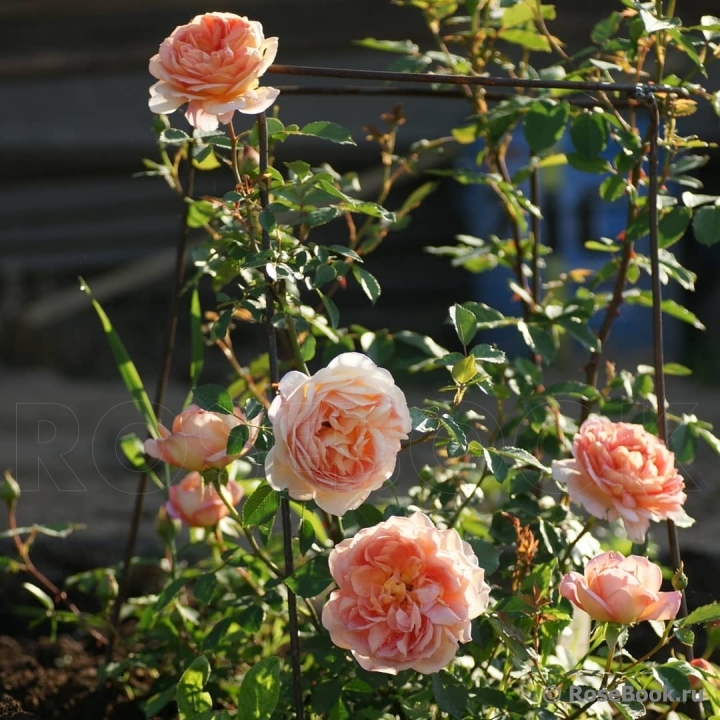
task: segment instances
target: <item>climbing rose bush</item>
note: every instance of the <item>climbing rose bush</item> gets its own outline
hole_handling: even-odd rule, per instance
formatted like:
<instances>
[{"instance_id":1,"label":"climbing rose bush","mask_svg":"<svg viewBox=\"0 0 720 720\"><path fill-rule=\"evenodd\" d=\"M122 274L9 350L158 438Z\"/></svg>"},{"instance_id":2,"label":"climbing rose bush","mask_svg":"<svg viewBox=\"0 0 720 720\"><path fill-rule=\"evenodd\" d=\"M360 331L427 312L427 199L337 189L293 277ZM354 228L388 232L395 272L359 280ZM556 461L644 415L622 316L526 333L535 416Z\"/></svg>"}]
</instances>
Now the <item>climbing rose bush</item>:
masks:
<instances>
[{"instance_id":1,"label":"climbing rose bush","mask_svg":"<svg viewBox=\"0 0 720 720\"><path fill-rule=\"evenodd\" d=\"M592 414L583 424L573 440L572 459L553 461L552 469L554 478L567 486L571 500L584 506L591 515L606 520L621 518L629 539L636 543L643 543L651 521L670 519L683 528L693 523L683 508L686 499L684 482L675 466L674 455L659 438L646 431L641 425L614 421Z\"/></svg>"},{"instance_id":2,"label":"climbing rose bush","mask_svg":"<svg viewBox=\"0 0 720 720\"><path fill-rule=\"evenodd\" d=\"M270 87L259 87L259 79L275 59L278 46L278 37L264 38L262 23L230 13L215 12L196 16L190 23L178 27L162 43L157 54L150 59L149 72L159 80L150 89L149 109L158 114L170 114L187 102L186 118L193 127L205 131L215 130L220 123L229 124L235 111L247 114L257 114L267 109L277 98L280 90Z\"/></svg>"},{"instance_id":3,"label":"climbing rose bush","mask_svg":"<svg viewBox=\"0 0 720 720\"><path fill-rule=\"evenodd\" d=\"M673 620L678 613L682 596L680 591L660 592L662 573L660 567L645 557L633 555L626 557L615 551L608 551L588 561L583 575L576 572L569 573L562 579L559 589L561 595L586 612L595 620L627 624L648 620Z\"/></svg>"},{"instance_id":4,"label":"climbing rose bush","mask_svg":"<svg viewBox=\"0 0 720 720\"><path fill-rule=\"evenodd\" d=\"M455 655L459 644L471 641L471 621L487 609L490 588L484 581L484 573L470 545L462 540L454 529L438 530L428 516L419 512L407 517L395 517L359 532L353 538L340 542L330 554L329 567L338 589L333 591L323 610L322 621L335 645L350 650L363 669L392 674L409 668L422 673L433 673L448 665Z\"/></svg>"},{"instance_id":5,"label":"climbing rose bush","mask_svg":"<svg viewBox=\"0 0 720 720\"><path fill-rule=\"evenodd\" d=\"M401 443L411 430L411 420L405 395L395 384L391 374L360 353L343 353L311 377L298 371L290 371L280 381L277 395L268 411L276 443L266 457L265 470L268 483L276 490L286 490L296 500L313 500L325 511L340 516L357 507L392 475Z\"/></svg>"}]
</instances>

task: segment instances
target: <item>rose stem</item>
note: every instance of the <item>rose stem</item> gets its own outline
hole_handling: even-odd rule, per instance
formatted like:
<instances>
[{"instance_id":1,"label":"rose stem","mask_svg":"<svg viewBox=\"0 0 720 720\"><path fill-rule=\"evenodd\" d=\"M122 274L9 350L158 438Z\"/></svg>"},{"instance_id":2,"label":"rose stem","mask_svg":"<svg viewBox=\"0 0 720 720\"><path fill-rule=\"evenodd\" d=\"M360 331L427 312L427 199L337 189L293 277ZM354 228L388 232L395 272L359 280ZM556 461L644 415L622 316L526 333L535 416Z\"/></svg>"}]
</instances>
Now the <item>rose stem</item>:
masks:
<instances>
[{"instance_id":1,"label":"rose stem","mask_svg":"<svg viewBox=\"0 0 720 720\"><path fill-rule=\"evenodd\" d=\"M650 124L649 177L648 200L651 270L652 293L653 339L655 383L658 413L658 435L667 445L668 437L666 409L666 393L664 369L662 307L662 290L659 267L659 244L657 199L658 191L658 153L659 111L656 99L653 95L648 105ZM683 569L677 530L674 520L668 519L667 524L670 556L673 570L676 574ZM685 617L688 613L687 602L683 588L679 617ZM684 646L684 652L689 662L694 659L693 646Z\"/></svg>"},{"instance_id":2,"label":"rose stem","mask_svg":"<svg viewBox=\"0 0 720 720\"><path fill-rule=\"evenodd\" d=\"M304 720L304 710L297 605L295 593L286 585L288 610L291 662L292 666L295 713L296 720ZM271 279L265 270L266 289L265 293L266 303L265 321L267 336L271 386L276 388L279 378L276 332L272 322L275 306ZM267 121L265 112L258 114L259 161L260 179L260 203L263 211L269 203L268 182L268 163L269 155ZM285 577L292 575L294 567L290 505L287 497L281 497L280 504L283 538L284 562ZM270 250L270 236L263 226L262 231L262 248L264 252Z\"/></svg>"},{"instance_id":3,"label":"rose stem","mask_svg":"<svg viewBox=\"0 0 720 720\"><path fill-rule=\"evenodd\" d=\"M30 557L29 550L29 542L23 543L18 532L18 528L15 514L16 500L12 500L8 508L8 525L17 552L23 563L23 569L32 576L52 594L54 603L63 602L76 617L80 623L84 623L84 616L77 606L70 600L65 591L59 588L36 567ZM108 644L108 640L104 635L89 625L87 629L90 635L100 644ZM31 538L35 536L31 532Z\"/></svg>"},{"instance_id":4,"label":"rose stem","mask_svg":"<svg viewBox=\"0 0 720 720\"><path fill-rule=\"evenodd\" d=\"M194 166L192 160L192 142L187 149L187 168L185 186L176 185L181 198L183 210L177 239L174 286L171 299L170 316L167 324L164 348L157 387L153 405L157 419L160 421L169 378L175 344L181 295L183 289L188 238L188 215L190 206L187 201L194 194ZM111 661L117 632L121 607L127 596L130 577L130 568L136 544L139 526L141 521L148 478L147 473L142 473L139 479L135 497L135 502L119 584L118 595L114 605L111 617L111 632L105 655L106 664Z\"/></svg>"}]
</instances>

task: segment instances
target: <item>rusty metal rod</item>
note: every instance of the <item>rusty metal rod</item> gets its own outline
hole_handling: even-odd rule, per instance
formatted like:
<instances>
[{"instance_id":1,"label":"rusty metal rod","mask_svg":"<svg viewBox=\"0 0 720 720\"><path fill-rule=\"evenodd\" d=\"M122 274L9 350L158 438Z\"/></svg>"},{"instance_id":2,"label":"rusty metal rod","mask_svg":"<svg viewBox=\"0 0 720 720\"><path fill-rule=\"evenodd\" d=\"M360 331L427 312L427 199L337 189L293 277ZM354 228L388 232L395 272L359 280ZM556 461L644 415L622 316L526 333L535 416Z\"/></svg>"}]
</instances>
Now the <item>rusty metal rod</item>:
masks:
<instances>
[{"instance_id":1,"label":"rusty metal rod","mask_svg":"<svg viewBox=\"0 0 720 720\"><path fill-rule=\"evenodd\" d=\"M459 85L474 85L486 87L571 90L579 93L596 91L617 92L630 96L643 103L649 103L654 95L661 93L689 97L687 89L661 85L630 83L613 83L594 81L552 80L462 75L443 75L439 74L332 68L275 64L267 69L268 74L292 75L310 77L342 78L347 79Z\"/></svg>"}]
</instances>

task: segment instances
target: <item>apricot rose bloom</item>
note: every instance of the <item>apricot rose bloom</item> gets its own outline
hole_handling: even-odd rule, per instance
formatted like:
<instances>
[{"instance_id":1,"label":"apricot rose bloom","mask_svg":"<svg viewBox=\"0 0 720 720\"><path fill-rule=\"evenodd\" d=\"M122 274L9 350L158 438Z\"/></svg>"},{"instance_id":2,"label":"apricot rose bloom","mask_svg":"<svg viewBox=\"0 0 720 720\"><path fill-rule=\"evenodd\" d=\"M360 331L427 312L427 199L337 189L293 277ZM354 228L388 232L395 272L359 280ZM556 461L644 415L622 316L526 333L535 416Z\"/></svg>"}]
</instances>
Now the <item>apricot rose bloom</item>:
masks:
<instances>
[{"instance_id":1,"label":"apricot rose bloom","mask_svg":"<svg viewBox=\"0 0 720 720\"><path fill-rule=\"evenodd\" d=\"M303 501L313 499L321 509L338 516L356 508L393 473L401 443L411 430L411 420L405 396L395 384L391 374L364 355L357 353L343 353L311 377L298 371L288 372L279 383L278 393L269 410L269 418L274 427L275 444L267 456L265 467L268 483L276 490L287 490L292 498Z\"/></svg>"},{"instance_id":2,"label":"apricot rose bloom","mask_svg":"<svg viewBox=\"0 0 720 720\"><path fill-rule=\"evenodd\" d=\"M169 499L165 505L168 514L171 518L180 520L189 527L211 527L217 525L220 520L229 514L229 510L218 493L212 485L203 484L202 476L197 472L191 472L180 483L169 486ZM235 506L242 498L242 488L233 481L229 481L222 489L231 505Z\"/></svg>"},{"instance_id":3,"label":"apricot rose bloom","mask_svg":"<svg viewBox=\"0 0 720 720\"><path fill-rule=\"evenodd\" d=\"M215 130L219 123L228 124L236 110L246 114L257 114L268 108L278 96L279 90L269 87L259 87L259 79L276 58L278 37L265 38L261 23L231 13L215 12L196 16L190 23L178 27L160 45L158 54L152 57L149 64L149 72L159 81L150 88L149 108L157 114L170 114L187 102L186 118L193 127L205 131Z\"/></svg>"},{"instance_id":4,"label":"apricot rose bloom","mask_svg":"<svg viewBox=\"0 0 720 720\"><path fill-rule=\"evenodd\" d=\"M644 557L631 555L627 557L613 550L597 556L588 562L583 575L573 571L566 575L560 583L559 593L596 620L626 624L649 620L673 620L678 613L682 595L680 591L660 592L662 577L661 568Z\"/></svg>"},{"instance_id":5,"label":"apricot rose bloom","mask_svg":"<svg viewBox=\"0 0 720 720\"><path fill-rule=\"evenodd\" d=\"M251 449L258 433L262 417L254 418L253 424L247 423L243 414L238 408L233 415L204 410L194 404L189 406L173 419L172 432L162 425L159 426L160 438L146 440L144 448L147 454L169 464L191 471L202 471L211 468L219 469L227 466L235 459L244 455ZM226 453L228 438L231 430L243 423L248 424L249 438L240 454L230 456Z\"/></svg>"},{"instance_id":6,"label":"apricot rose bloom","mask_svg":"<svg viewBox=\"0 0 720 720\"><path fill-rule=\"evenodd\" d=\"M566 485L572 501L583 505L592 516L608 520L622 519L629 539L636 543L643 543L650 521L673 520L679 527L686 527L693 523L682 508L686 498L683 479L676 470L674 456L660 439L646 431L641 425L611 421L592 414L583 424L573 440L572 459L552 462L553 478Z\"/></svg>"},{"instance_id":7,"label":"apricot rose bloom","mask_svg":"<svg viewBox=\"0 0 720 720\"><path fill-rule=\"evenodd\" d=\"M350 650L363 669L391 674L410 669L423 673L433 673L445 667L455 657L459 644L471 641L471 621L486 610L489 602L489 587L484 581L484 571L469 544L463 541L454 529L438 530L427 515L418 512L409 517L394 517L373 527L361 530L353 538L340 542L329 555L329 567L338 589L332 592L323 610L322 621L336 646Z\"/></svg>"}]
</instances>

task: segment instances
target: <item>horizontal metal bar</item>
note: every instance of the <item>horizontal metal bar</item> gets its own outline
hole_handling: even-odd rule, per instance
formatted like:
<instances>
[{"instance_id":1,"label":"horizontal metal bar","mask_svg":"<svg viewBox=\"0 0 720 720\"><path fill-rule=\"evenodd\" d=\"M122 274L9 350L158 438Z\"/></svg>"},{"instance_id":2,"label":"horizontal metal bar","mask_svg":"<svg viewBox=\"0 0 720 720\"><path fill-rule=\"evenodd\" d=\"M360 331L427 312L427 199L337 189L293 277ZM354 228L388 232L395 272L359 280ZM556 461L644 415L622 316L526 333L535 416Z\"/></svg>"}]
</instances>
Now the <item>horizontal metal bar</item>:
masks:
<instances>
[{"instance_id":1,"label":"horizontal metal bar","mask_svg":"<svg viewBox=\"0 0 720 720\"><path fill-rule=\"evenodd\" d=\"M461 75L445 75L426 73L418 73L301 66L275 64L268 68L267 73L311 77L341 78L348 79L442 84L463 85L473 85L485 87L571 90L579 93L596 91L616 92L632 97L639 102L648 102L650 98L657 94L673 94L684 97L690 96L686 89L662 85L627 83L613 83L589 81L552 80Z\"/></svg>"},{"instance_id":2,"label":"horizontal metal bar","mask_svg":"<svg viewBox=\"0 0 720 720\"><path fill-rule=\"evenodd\" d=\"M438 90L400 86L319 86L289 85L273 84L282 94L290 95L365 96L380 96L442 98L467 101L467 96L463 94L461 90L450 89ZM590 96L582 97L571 96L563 99L576 106L589 108L605 104L605 102ZM618 98L611 100L614 107L644 107L646 103L640 103L636 100L631 98ZM491 102L500 102L511 99L515 96L510 93L502 93L489 91L485 93L484 98Z\"/></svg>"}]
</instances>

